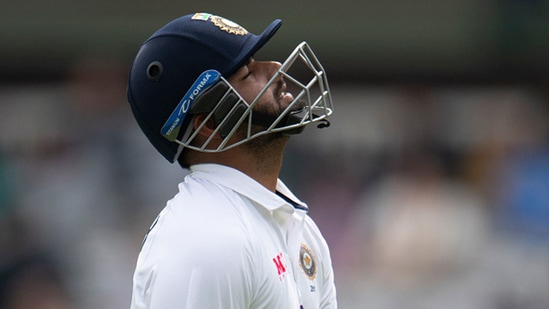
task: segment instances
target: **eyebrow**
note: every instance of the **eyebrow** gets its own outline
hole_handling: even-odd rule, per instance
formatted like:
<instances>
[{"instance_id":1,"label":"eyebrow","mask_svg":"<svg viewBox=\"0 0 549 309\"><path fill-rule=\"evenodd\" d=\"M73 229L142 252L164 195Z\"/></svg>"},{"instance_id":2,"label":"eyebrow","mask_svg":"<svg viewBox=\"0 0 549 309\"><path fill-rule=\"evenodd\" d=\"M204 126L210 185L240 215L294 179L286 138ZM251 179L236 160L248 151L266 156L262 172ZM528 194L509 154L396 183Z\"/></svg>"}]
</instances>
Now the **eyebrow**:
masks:
<instances>
[{"instance_id":1,"label":"eyebrow","mask_svg":"<svg viewBox=\"0 0 549 309\"><path fill-rule=\"evenodd\" d=\"M240 67L235 73L235 74L241 71L245 68L248 70L249 70L248 65L253 61L254 61L253 57L250 57L245 64Z\"/></svg>"},{"instance_id":2,"label":"eyebrow","mask_svg":"<svg viewBox=\"0 0 549 309\"><path fill-rule=\"evenodd\" d=\"M244 73L239 73L246 68L247 70L248 65L253 61L254 61L253 57L250 57L245 63L234 72L231 76L237 76Z\"/></svg>"}]
</instances>

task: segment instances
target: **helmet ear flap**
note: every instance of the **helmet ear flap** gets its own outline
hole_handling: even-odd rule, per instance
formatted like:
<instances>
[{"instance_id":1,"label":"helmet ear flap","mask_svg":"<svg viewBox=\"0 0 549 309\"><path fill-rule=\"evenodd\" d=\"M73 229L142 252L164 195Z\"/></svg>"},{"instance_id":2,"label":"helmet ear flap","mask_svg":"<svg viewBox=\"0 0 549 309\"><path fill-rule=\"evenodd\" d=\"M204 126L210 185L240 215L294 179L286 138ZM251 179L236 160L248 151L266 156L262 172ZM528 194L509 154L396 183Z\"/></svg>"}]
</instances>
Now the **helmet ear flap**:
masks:
<instances>
[{"instance_id":1,"label":"helmet ear flap","mask_svg":"<svg viewBox=\"0 0 549 309\"><path fill-rule=\"evenodd\" d=\"M222 80L220 81L198 96L191 107L190 112L193 114L208 113L212 111L215 107L219 101L225 94L229 90L229 86Z\"/></svg>"},{"instance_id":2,"label":"helmet ear flap","mask_svg":"<svg viewBox=\"0 0 549 309\"><path fill-rule=\"evenodd\" d=\"M232 130L247 110L247 106L233 91L226 81L221 80L198 97L189 111L193 114L208 113L212 113L212 118L216 126L220 126L218 131L222 138L225 138Z\"/></svg>"},{"instance_id":3,"label":"helmet ear flap","mask_svg":"<svg viewBox=\"0 0 549 309\"><path fill-rule=\"evenodd\" d=\"M214 113L214 120L220 125L219 131L220 135L224 138L229 135L229 134L238 123L241 118L247 110L246 104L241 101L234 93L230 93L220 104L219 108Z\"/></svg>"}]
</instances>

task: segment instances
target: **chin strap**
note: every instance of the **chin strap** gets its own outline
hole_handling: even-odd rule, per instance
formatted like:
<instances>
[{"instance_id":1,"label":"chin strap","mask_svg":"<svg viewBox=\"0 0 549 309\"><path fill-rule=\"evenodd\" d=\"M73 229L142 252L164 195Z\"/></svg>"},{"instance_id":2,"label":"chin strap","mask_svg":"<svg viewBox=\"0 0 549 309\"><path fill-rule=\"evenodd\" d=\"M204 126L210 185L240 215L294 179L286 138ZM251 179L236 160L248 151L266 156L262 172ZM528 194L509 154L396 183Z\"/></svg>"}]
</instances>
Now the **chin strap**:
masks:
<instances>
[{"instance_id":1,"label":"chin strap","mask_svg":"<svg viewBox=\"0 0 549 309\"><path fill-rule=\"evenodd\" d=\"M321 122L317 125L317 128L321 129L325 128L330 127L331 123L326 119L323 119L319 121Z\"/></svg>"}]
</instances>

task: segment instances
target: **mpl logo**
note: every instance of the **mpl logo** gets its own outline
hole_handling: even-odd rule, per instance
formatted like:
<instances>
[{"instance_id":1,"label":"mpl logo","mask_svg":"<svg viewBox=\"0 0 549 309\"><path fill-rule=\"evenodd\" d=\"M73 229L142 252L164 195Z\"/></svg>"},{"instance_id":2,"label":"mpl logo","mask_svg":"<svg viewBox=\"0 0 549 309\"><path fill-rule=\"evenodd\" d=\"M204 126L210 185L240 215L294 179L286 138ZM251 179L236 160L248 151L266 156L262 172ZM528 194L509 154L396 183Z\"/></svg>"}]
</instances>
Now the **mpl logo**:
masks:
<instances>
[{"instance_id":1,"label":"mpl logo","mask_svg":"<svg viewBox=\"0 0 549 309\"><path fill-rule=\"evenodd\" d=\"M276 257L272 259L276 267L277 271L280 281L282 281L284 277L287 272L287 269L283 261L284 261L283 254L281 251Z\"/></svg>"}]
</instances>

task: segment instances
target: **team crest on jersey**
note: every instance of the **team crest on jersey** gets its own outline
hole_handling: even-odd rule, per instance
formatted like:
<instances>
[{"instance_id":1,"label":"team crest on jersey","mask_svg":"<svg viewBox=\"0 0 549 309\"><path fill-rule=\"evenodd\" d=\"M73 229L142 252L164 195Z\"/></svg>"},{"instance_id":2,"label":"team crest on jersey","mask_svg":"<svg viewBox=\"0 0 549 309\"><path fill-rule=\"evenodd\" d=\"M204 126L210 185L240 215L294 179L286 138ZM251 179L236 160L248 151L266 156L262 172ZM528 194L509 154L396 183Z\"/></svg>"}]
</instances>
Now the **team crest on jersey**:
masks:
<instances>
[{"instance_id":1,"label":"team crest on jersey","mask_svg":"<svg viewBox=\"0 0 549 309\"><path fill-rule=\"evenodd\" d=\"M317 265L316 260L310 249L309 249L307 245L303 244L301 244L300 252L299 257L299 264L302 270L305 274L310 280L314 280L316 276L317 272Z\"/></svg>"}]
</instances>

